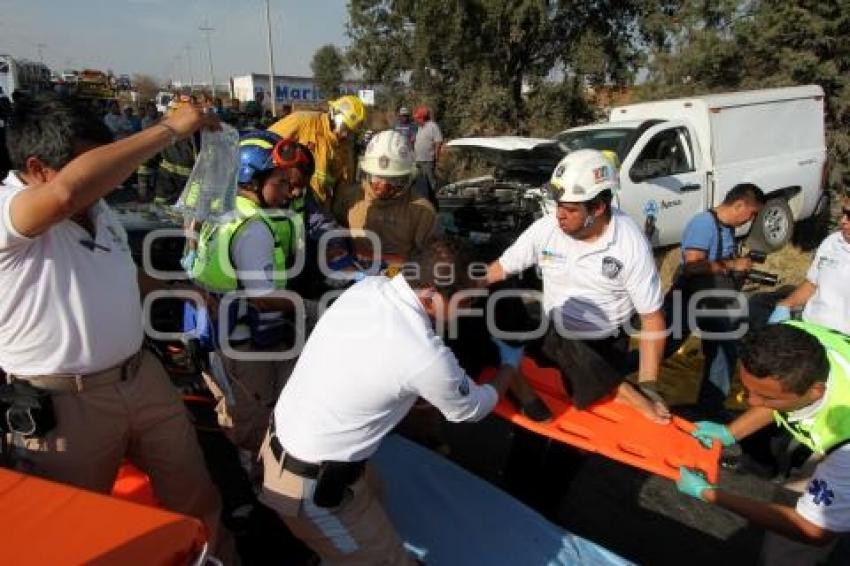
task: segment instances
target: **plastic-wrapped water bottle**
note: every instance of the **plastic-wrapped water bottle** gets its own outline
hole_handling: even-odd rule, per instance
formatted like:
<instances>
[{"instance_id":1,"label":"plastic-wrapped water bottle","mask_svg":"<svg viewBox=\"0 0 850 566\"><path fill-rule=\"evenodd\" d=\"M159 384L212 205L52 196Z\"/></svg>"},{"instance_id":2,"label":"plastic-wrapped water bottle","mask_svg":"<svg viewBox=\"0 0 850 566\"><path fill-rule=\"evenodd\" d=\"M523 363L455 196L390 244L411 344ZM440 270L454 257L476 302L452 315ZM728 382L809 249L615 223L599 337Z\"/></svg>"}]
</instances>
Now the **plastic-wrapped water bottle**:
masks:
<instances>
[{"instance_id":1,"label":"plastic-wrapped water bottle","mask_svg":"<svg viewBox=\"0 0 850 566\"><path fill-rule=\"evenodd\" d=\"M202 130L200 151L184 189L174 208L182 214L187 221L195 220L199 221L214 220L234 210L237 182L239 158L239 134L236 129L223 123L220 131Z\"/></svg>"}]
</instances>

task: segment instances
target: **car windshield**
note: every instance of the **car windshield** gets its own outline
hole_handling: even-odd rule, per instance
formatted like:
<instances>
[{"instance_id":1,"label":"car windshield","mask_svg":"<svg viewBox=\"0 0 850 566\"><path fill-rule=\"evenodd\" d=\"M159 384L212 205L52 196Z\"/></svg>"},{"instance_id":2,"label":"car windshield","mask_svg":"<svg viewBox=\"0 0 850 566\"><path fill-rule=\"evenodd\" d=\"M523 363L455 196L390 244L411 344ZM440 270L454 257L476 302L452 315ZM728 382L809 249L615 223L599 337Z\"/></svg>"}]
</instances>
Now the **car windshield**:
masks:
<instances>
[{"instance_id":1,"label":"car windshield","mask_svg":"<svg viewBox=\"0 0 850 566\"><path fill-rule=\"evenodd\" d=\"M578 131L570 131L564 132L556 136L556 139L560 141L569 151L573 151L583 149L594 149L602 151L608 150L616 152L621 161L628 149L626 146L627 140L634 129L628 128L607 128L605 129L598 129Z\"/></svg>"}]
</instances>

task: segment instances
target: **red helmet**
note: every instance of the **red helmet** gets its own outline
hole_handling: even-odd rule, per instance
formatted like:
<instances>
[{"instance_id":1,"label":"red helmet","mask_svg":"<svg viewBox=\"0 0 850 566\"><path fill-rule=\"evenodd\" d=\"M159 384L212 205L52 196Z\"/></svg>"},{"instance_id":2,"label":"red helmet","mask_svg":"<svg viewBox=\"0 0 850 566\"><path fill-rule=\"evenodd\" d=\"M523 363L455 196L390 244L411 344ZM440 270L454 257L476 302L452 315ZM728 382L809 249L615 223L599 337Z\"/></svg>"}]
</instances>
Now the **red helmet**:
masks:
<instances>
[{"instance_id":1,"label":"red helmet","mask_svg":"<svg viewBox=\"0 0 850 566\"><path fill-rule=\"evenodd\" d=\"M430 119L430 109L426 106L418 106L414 111L413 115L416 120L422 121L426 121Z\"/></svg>"}]
</instances>

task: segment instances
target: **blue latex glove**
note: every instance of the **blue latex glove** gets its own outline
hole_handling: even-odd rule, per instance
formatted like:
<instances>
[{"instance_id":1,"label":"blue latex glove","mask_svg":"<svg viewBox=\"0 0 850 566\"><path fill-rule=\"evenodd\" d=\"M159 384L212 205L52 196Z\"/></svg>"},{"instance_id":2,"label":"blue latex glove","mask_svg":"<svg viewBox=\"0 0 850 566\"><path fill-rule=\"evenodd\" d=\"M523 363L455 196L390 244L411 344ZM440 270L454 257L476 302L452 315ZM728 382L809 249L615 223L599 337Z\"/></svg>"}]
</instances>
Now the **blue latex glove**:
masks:
<instances>
[{"instance_id":1,"label":"blue latex glove","mask_svg":"<svg viewBox=\"0 0 850 566\"><path fill-rule=\"evenodd\" d=\"M705 501L704 495L704 491L711 489L716 489L716 486L708 482L702 472L689 470L687 467L681 466L679 469L680 473L680 477L677 481L677 487L679 491L692 497Z\"/></svg>"},{"instance_id":2,"label":"blue latex glove","mask_svg":"<svg viewBox=\"0 0 850 566\"><path fill-rule=\"evenodd\" d=\"M707 448L711 448L714 439L719 440L724 447L734 445L737 441L726 426L721 424L709 421L700 421L696 423L697 428L690 434L699 440L701 444Z\"/></svg>"},{"instance_id":3,"label":"blue latex glove","mask_svg":"<svg viewBox=\"0 0 850 566\"><path fill-rule=\"evenodd\" d=\"M497 338L491 336L491 339L498 348L502 365L508 365L518 370L524 353L524 346L512 346Z\"/></svg>"},{"instance_id":4,"label":"blue latex glove","mask_svg":"<svg viewBox=\"0 0 850 566\"><path fill-rule=\"evenodd\" d=\"M773 311L768 319L768 324L777 324L785 321L791 319L791 311L789 307L782 305L777 305Z\"/></svg>"}]
</instances>

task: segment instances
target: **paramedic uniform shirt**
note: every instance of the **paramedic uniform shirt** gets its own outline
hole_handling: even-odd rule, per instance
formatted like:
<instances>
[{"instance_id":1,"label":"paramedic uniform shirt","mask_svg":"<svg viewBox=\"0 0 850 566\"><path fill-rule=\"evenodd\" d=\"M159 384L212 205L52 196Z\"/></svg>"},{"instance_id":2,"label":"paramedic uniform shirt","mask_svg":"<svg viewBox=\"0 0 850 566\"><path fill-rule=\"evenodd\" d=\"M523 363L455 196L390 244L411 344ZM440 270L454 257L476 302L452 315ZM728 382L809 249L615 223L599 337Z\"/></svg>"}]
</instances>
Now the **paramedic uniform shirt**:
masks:
<instances>
[{"instance_id":1,"label":"paramedic uniform shirt","mask_svg":"<svg viewBox=\"0 0 850 566\"><path fill-rule=\"evenodd\" d=\"M14 173L10 173L0 188L0 326L0 365L9 373L21 375L66 374L87 374L115 366L138 351L143 339L142 317L136 267L131 258L126 234L113 212L102 200L91 206L90 213L95 229L95 238L72 220L64 220L33 239L22 236L11 223L10 207L14 194L26 188Z\"/></svg>"},{"instance_id":2,"label":"paramedic uniform shirt","mask_svg":"<svg viewBox=\"0 0 850 566\"><path fill-rule=\"evenodd\" d=\"M543 282L543 307L546 314L556 310L561 316L566 330L578 332L613 333L629 319L635 311L644 315L659 310L663 299L660 282L650 247L637 225L623 213L613 208L611 221L599 239L590 243L572 238L562 231L554 214L548 214L531 225L500 258L499 262L507 273L517 273L535 264L540 268Z\"/></svg>"},{"instance_id":3,"label":"paramedic uniform shirt","mask_svg":"<svg viewBox=\"0 0 850 566\"><path fill-rule=\"evenodd\" d=\"M819 247L806 276L807 280L817 286L815 293L807 303L803 312L803 320L840 331L845 334L850 334L850 273L850 244L844 238L841 232L836 232L825 239Z\"/></svg>"},{"instance_id":4,"label":"paramedic uniform shirt","mask_svg":"<svg viewBox=\"0 0 850 566\"><path fill-rule=\"evenodd\" d=\"M489 414L499 397L490 385L479 386L469 378L437 334L413 290L402 276L390 279L383 277L368 277L345 292L324 314L313 331L275 408L275 430L283 447L297 458L310 462L364 460L376 451L382 438L404 417L420 396L439 409L451 421L476 421Z\"/></svg>"}]
</instances>

